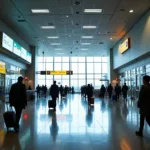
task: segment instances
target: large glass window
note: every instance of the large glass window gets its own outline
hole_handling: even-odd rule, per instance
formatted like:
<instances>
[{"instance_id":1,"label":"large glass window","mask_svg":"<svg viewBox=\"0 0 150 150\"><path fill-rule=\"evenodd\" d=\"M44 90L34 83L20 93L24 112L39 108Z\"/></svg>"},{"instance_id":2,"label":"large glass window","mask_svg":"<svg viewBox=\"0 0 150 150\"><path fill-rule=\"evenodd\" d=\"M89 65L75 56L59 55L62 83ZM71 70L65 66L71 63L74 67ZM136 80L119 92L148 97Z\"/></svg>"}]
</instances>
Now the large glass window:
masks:
<instances>
[{"instance_id":1,"label":"large glass window","mask_svg":"<svg viewBox=\"0 0 150 150\"><path fill-rule=\"evenodd\" d=\"M53 80L56 80L59 86L61 83L64 87L66 85L70 86L74 86L75 90L75 92L79 92L82 85L89 84L91 84L95 87L93 88L99 89L102 83L104 83L99 80L106 78L107 80L108 74L107 57L46 57L43 61L43 57L38 57L38 67L36 71L44 71L46 67L46 70L55 70L53 71L60 70L67 71L71 70L73 71L73 75L42 75L38 74L37 77L38 79L37 84L43 85L45 84L45 80L46 78L46 83L48 87L53 83ZM150 69L149 68L147 65L146 70ZM139 71L141 70L140 68ZM129 74L128 77L130 76Z\"/></svg>"}]
</instances>

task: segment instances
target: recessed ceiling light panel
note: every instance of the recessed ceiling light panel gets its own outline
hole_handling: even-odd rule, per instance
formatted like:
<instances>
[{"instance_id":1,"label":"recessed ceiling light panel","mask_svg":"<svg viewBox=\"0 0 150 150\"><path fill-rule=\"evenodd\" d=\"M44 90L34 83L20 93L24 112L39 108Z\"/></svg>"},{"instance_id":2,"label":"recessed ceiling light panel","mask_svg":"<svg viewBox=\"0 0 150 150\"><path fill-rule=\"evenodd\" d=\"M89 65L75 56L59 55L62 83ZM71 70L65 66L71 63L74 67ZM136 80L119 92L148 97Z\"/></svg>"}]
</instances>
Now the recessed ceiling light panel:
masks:
<instances>
[{"instance_id":1,"label":"recessed ceiling light panel","mask_svg":"<svg viewBox=\"0 0 150 150\"><path fill-rule=\"evenodd\" d=\"M53 43L50 45L62 45L59 43Z\"/></svg>"},{"instance_id":2,"label":"recessed ceiling light panel","mask_svg":"<svg viewBox=\"0 0 150 150\"><path fill-rule=\"evenodd\" d=\"M58 49L54 49L57 50L64 50L60 48L56 48Z\"/></svg>"},{"instance_id":3,"label":"recessed ceiling light panel","mask_svg":"<svg viewBox=\"0 0 150 150\"><path fill-rule=\"evenodd\" d=\"M82 36L82 38L89 39L93 38L93 36Z\"/></svg>"},{"instance_id":4,"label":"recessed ceiling light panel","mask_svg":"<svg viewBox=\"0 0 150 150\"><path fill-rule=\"evenodd\" d=\"M41 26L42 29L55 29L55 26Z\"/></svg>"},{"instance_id":5,"label":"recessed ceiling light panel","mask_svg":"<svg viewBox=\"0 0 150 150\"><path fill-rule=\"evenodd\" d=\"M87 13L101 13L102 11L102 9L84 9L84 12Z\"/></svg>"},{"instance_id":6,"label":"recessed ceiling light panel","mask_svg":"<svg viewBox=\"0 0 150 150\"><path fill-rule=\"evenodd\" d=\"M50 12L49 9L31 9L31 12L34 13L49 13Z\"/></svg>"},{"instance_id":7,"label":"recessed ceiling light panel","mask_svg":"<svg viewBox=\"0 0 150 150\"><path fill-rule=\"evenodd\" d=\"M83 48L80 50L89 50L87 48Z\"/></svg>"},{"instance_id":8,"label":"recessed ceiling light panel","mask_svg":"<svg viewBox=\"0 0 150 150\"><path fill-rule=\"evenodd\" d=\"M83 45L91 45L91 43L80 43Z\"/></svg>"},{"instance_id":9,"label":"recessed ceiling light panel","mask_svg":"<svg viewBox=\"0 0 150 150\"><path fill-rule=\"evenodd\" d=\"M46 38L53 39L58 39L60 37L56 36L49 36Z\"/></svg>"},{"instance_id":10,"label":"recessed ceiling light panel","mask_svg":"<svg viewBox=\"0 0 150 150\"><path fill-rule=\"evenodd\" d=\"M131 10L128 11L131 13L133 13L135 11L131 9Z\"/></svg>"},{"instance_id":11,"label":"recessed ceiling light panel","mask_svg":"<svg viewBox=\"0 0 150 150\"><path fill-rule=\"evenodd\" d=\"M83 29L96 29L96 26L83 26Z\"/></svg>"}]
</instances>

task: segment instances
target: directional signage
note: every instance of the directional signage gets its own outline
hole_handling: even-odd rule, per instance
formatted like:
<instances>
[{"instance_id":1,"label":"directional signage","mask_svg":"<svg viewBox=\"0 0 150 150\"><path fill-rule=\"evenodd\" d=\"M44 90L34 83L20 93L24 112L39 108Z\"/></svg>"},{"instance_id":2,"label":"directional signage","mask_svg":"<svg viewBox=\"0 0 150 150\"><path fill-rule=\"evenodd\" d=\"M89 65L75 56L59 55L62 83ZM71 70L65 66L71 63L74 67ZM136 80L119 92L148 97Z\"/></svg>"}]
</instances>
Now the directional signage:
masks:
<instances>
[{"instance_id":1,"label":"directional signage","mask_svg":"<svg viewBox=\"0 0 150 150\"><path fill-rule=\"evenodd\" d=\"M128 50L130 47L130 39L128 37L124 42L119 45L119 50L121 54Z\"/></svg>"},{"instance_id":2,"label":"directional signage","mask_svg":"<svg viewBox=\"0 0 150 150\"><path fill-rule=\"evenodd\" d=\"M38 75L40 73L42 75L72 75L73 73L73 71L39 71L41 72L36 72Z\"/></svg>"}]
</instances>

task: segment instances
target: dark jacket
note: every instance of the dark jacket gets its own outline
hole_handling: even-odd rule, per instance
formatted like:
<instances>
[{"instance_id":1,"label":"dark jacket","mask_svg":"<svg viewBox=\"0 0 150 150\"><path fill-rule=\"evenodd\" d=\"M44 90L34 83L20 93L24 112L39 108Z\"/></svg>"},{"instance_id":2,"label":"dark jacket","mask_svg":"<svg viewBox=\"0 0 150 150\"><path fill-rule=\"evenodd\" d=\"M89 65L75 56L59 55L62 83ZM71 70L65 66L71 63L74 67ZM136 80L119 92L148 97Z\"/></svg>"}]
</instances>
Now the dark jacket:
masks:
<instances>
[{"instance_id":1,"label":"dark jacket","mask_svg":"<svg viewBox=\"0 0 150 150\"><path fill-rule=\"evenodd\" d=\"M113 90L113 88L110 84L107 89L107 90L110 94Z\"/></svg>"},{"instance_id":2,"label":"dark jacket","mask_svg":"<svg viewBox=\"0 0 150 150\"><path fill-rule=\"evenodd\" d=\"M24 109L26 107L27 103L26 89L24 84L18 82L14 84L13 84L10 90L9 97L9 101L11 106L18 107Z\"/></svg>"},{"instance_id":3,"label":"dark jacket","mask_svg":"<svg viewBox=\"0 0 150 150\"><path fill-rule=\"evenodd\" d=\"M128 86L124 85L122 88L122 93L125 94L126 94L128 90Z\"/></svg>"},{"instance_id":4,"label":"dark jacket","mask_svg":"<svg viewBox=\"0 0 150 150\"><path fill-rule=\"evenodd\" d=\"M138 106L140 109L140 113L144 115L145 116L150 116L150 85L143 85L141 88L139 95Z\"/></svg>"},{"instance_id":5,"label":"dark jacket","mask_svg":"<svg viewBox=\"0 0 150 150\"><path fill-rule=\"evenodd\" d=\"M54 84L52 85L51 86L50 91L50 95L53 97L58 97L59 93L59 89L58 85Z\"/></svg>"},{"instance_id":6,"label":"dark jacket","mask_svg":"<svg viewBox=\"0 0 150 150\"><path fill-rule=\"evenodd\" d=\"M88 97L92 97L93 95L93 88L90 86L88 86L87 89L87 93Z\"/></svg>"}]
</instances>

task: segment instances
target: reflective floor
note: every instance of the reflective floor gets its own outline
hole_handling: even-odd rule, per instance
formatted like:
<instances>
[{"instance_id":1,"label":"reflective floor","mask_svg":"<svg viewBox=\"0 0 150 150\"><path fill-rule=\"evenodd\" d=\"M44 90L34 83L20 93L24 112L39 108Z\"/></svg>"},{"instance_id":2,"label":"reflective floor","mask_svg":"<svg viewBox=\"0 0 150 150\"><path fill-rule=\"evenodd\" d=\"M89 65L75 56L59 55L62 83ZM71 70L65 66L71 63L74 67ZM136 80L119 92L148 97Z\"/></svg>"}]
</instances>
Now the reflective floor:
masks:
<instances>
[{"instance_id":1,"label":"reflective floor","mask_svg":"<svg viewBox=\"0 0 150 150\"><path fill-rule=\"evenodd\" d=\"M77 94L73 95L68 95L67 100L64 99L57 102L57 108L56 112L48 109L47 104L48 99L42 98L34 102L28 102L28 108L24 111L22 116L20 132L17 135L14 131L7 132L6 128L3 121L3 113L6 108L7 107L0 103L0 150L66 150L130 150L150 150L150 130L149 126L145 122L144 138L140 138L135 135L135 130L138 129L139 119L139 115L138 110L136 107L136 101L128 100L127 104L122 100L116 102L106 99L95 99L95 105L90 107L87 104L84 98Z\"/></svg>"}]
</instances>

